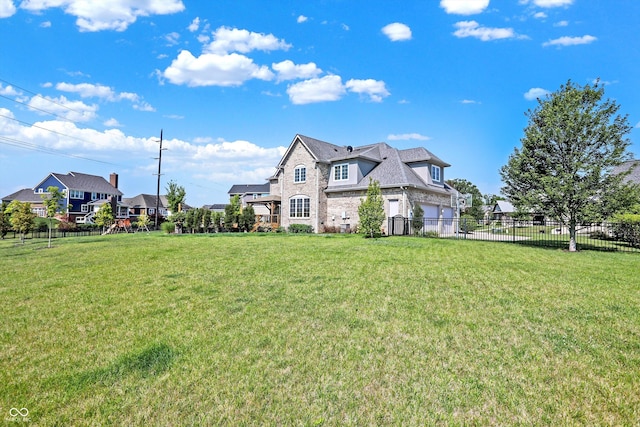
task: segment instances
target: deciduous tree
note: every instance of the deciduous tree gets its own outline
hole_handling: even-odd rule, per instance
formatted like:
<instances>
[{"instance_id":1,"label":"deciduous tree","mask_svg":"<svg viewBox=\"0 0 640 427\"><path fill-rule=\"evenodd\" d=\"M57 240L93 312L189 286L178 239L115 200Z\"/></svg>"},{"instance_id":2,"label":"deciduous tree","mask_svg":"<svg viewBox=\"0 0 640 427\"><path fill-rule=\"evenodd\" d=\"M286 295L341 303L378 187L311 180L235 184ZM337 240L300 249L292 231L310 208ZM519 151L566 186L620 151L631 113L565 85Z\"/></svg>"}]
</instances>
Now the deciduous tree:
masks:
<instances>
[{"instance_id":1,"label":"deciduous tree","mask_svg":"<svg viewBox=\"0 0 640 427\"><path fill-rule=\"evenodd\" d=\"M41 195L42 200L45 207L48 220L48 247L51 248L51 238L53 223L53 219L57 214L61 214L67 212L67 207L61 203L65 198L65 195L61 192L57 186L49 186L44 194Z\"/></svg>"},{"instance_id":2,"label":"deciduous tree","mask_svg":"<svg viewBox=\"0 0 640 427\"><path fill-rule=\"evenodd\" d=\"M167 185L167 198L168 208L172 214L176 213L180 211L180 207L184 204L186 196L186 192L183 186L179 186L176 182L172 180Z\"/></svg>"},{"instance_id":3,"label":"deciduous tree","mask_svg":"<svg viewBox=\"0 0 640 427\"><path fill-rule=\"evenodd\" d=\"M21 202L17 200L13 200L8 206L4 213L10 213L10 223L13 229L19 233L21 237L21 241L24 245L26 234L32 230L35 223L36 214L32 212L30 202Z\"/></svg>"},{"instance_id":4,"label":"deciduous tree","mask_svg":"<svg viewBox=\"0 0 640 427\"><path fill-rule=\"evenodd\" d=\"M112 210L111 203L104 203L99 209L96 213L94 218L94 222L103 229L103 233L105 228L113 224L115 218Z\"/></svg>"},{"instance_id":5,"label":"deciduous tree","mask_svg":"<svg viewBox=\"0 0 640 427\"><path fill-rule=\"evenodd\" d=\"M592 85L579 86L569 81L555 92L538 101L537 107L527 112L528 122L521 140L521 148L516 148L500 171L504 184L501 192L519 209L544 213L560 221L569 228L570 241L569 250L576 251L576 226L579 222L593 219L606 214L607 200L628 190L623 182L624 174L611 174L613 168L631 157L627 150L631 142L625 137L631 130L627 117L619 114L620 106L614 101L604 98L604 88L598 81Z\"/></svg>"}]
</instances>

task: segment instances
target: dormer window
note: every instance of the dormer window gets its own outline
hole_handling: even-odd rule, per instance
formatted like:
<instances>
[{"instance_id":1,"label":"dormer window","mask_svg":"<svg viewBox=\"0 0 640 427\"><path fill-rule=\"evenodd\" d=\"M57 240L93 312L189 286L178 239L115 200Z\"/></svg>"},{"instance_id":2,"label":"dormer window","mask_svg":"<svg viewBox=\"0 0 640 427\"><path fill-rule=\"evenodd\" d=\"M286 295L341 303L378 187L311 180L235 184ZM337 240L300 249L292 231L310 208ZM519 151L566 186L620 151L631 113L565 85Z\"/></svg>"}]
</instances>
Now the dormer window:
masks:
<instances>
[{"instance_id":1,"label":"dormer window","mask_svg":"<svg viewBox=\"0 0 640 427\"><path fill-rule=\"evenodd\" d=\"M432 165L431 168L431 176L433 181L437 182L441 182L441 168L440 166Z\"/></svg>"},{"instance_id":2,"label":"dormer window","mask_svg":"<svg viewBox=\"0 0 640 427\"><path fill-rule=\"evenodd\" d=\"M334 173L334 181L344 181L349 179L348 174L349 169L348 168L349 165L346 163L342 164L335 165L333 169Z\"/></svg>"},{"instance_id":3,"label":"dormer window","mask_svg":"<svg viewBox=\"0 0 640 427\"><path fill-rule=\"evenodd\" d=\"M294 183L301 183L306 182L306 167L304 166L297 166L294 170Z\"/></svg>"}]
</instances>

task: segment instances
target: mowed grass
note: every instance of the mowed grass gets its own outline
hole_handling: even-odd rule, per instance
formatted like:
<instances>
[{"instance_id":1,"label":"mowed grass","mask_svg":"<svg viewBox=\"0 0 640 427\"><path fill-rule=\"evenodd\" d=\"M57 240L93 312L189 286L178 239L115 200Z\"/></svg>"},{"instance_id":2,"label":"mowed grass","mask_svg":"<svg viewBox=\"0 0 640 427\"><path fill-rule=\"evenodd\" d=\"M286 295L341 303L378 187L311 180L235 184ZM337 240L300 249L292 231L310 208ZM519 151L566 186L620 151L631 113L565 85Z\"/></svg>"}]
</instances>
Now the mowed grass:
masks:
<instances>
[{"instance_id":1,"label":"mowed grass","mask_svg":"<svg viewBox=\"0 0 640 427\"><path fill-rule=\"evenodd\" d=\"M28 408L28 420L37 425L573 425L634 425L640 418L640 261L638 254L590 252L572 253L500 243L397 237L372 240L358 236L244 235L184 235L137 234L55 240L51 250L44 241L0 242L0 334L0 408L3 421L22 421L9 413L9 408Z\"/></svg>"}]
</instances>

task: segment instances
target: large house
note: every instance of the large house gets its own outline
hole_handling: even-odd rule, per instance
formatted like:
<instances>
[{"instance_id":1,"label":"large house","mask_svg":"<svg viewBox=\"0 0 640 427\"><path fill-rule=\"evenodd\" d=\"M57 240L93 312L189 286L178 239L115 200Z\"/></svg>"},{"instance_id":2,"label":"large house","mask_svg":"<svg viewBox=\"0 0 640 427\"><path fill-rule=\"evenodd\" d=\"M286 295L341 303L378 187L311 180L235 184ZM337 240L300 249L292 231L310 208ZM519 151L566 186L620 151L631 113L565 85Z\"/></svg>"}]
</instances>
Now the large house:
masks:
<instances>
[{"instance_id":1,"label":"large house","mask_svg":"<svg viewBox=\"0 0 640 427\"><path fill-rule=\"evenodd\" d=\"M304 224L312 226L317 233L327 230L354 231L359 221L358 208L365 196L371 179L379 183L384 201L385 217L410 217L414 205L419 204L424 212L424 217L435 220L432 224L441 232L447 232L446 227L451 227L454 211L451 206L451 196L455 191L445 183L445 168L451 166L423 147L399 150L383 142L364 146L340 146L297 134L277 166L275 174L269 178L270 188L269 196L254 199L248 203L267 205L272 215L271 222L286 227L292 224ZM382 225L382 232L387 233L388 223Z\"/></svg>"},{"instance_id":2,"label":"large house","mask_svg":"<svg viewBox=\"0 0 640 427\"><path fill-rule=\"evenodd\" d=\"M118 218L128 218L128 209L121 201L123 193L118 188L118 174L112 173L109 181L99 176L75 172L70 172L66 174L50 173L32 189L24 189L4 198L3 201L17 200L31 203L33 211L40 216L46 216L46 211L43 205L41 196L47 193L47 187L56 186L66 197L61 203L68 207L67 213L69 220L81 223L92 222L92 218L100 206L110 202L115 209L113 214Z\"/></svg>"},{"instance_id":3,"label":"large house","mask_svg":"<svg viewBox=\"0 0 640 427\"><path fill-rule=\"evenodd\" d=\"M156 209L157 209L159 218L163 219L169 215L168 206L168 202L165 195L160 195L159 201L155 195L145 194L140 194L131 198L123 198L123 203L129 207L129 216L135 219L144 214L151 219L155 218Z\"/></svg>"}]
</instances>

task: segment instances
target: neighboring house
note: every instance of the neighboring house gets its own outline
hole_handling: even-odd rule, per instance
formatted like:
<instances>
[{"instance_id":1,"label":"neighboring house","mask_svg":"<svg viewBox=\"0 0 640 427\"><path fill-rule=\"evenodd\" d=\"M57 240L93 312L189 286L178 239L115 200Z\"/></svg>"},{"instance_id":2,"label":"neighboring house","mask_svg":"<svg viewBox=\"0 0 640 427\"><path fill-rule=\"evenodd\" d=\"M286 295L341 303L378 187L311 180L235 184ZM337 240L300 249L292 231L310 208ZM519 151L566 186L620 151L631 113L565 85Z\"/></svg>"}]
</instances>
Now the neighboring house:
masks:
<instances>
[{"instance_id":1,"label":"neighboring house","mask_svg":"<svg viewBox=\"0 0 640 427\"><path fill-rule=\"evenodd\" d=\"M270 183L268 182L262 184L234 184L228 192L230 199L237 195L240 199L242 207L246 207L250 202L263 197L269 196L270 192ZM252 204L257 217L263 217L270 214L268 209L265 205L257 204Z\"/></svg>"},{"instance_id":2,"label":"neighboring house","mask_svg":"<svg viewBox=\"0 0 640 427\"><path fill-rule=\"evenodd\" d=\"M163 218L167 217L169 213L167 199L165 195L160 195L159 204L156 195L140 194L131 198L123 198L123 202L129 206L129 215L134 219L145 213L149 219L155 219L156 207L158 210L158 215Z\"/></svg>"},{"instance_id":3,"label":"neighboring house","mask_svg":"<svg viewBox=\"0 0 640 427\"><path fill-rule=\"evenodd\" d=\"M630 170L629 174L624 178L624 182L631 182L640 185L640 160L629 160L614 168L612 172L613 174L617 174L629 171Z\"/></svg>"},{"instance_id":4,"label":"neighboring house","mask_svg":"<svg viewBox=\"0 0 640 427\"><path fill-rule=\"evenodd\" d=\"M212 212L217 212L225 214L224 213L226 204L212 204L208 205L203 205L203 209L206 209L211 211Z\"/></svg>"},{"instance_id":5,"label":"neighboring house","mask_svg":"<svg viewBox=\"0 0 640 427\"><path fill-rule=\"evenodd\" d=\"M56 186L66 197L61 203L68 207L67 213L69 220L79 223L91 223L94 215L100 207L106 203L113 203L115 218L128 218L128 208L121 202L122 194L118 189L118 174L112 173L109 181L99 176L75 172L69 172L68 174L50 173L31 190L22 190L3 199L9 200L12 196L18 200L31 202L34 213L40 216L47 216L40 196L47 193L47 187ZM33 195L28 194L30 191Z\"/></svg>"},{"instance_id":6,"label":"neighboring house","mask_svg":"<svg viewBox=\"0 0 640 427\"><path fill-rule=\"evenodd\" d=\"M39 217L46 217L47 213L41 196L42 194L35 193L33 189L23 189L2 198L2 202L10 203L15 200L22 202L26 202L31 204L31 210Z\"/></svg>"},{"instance_id":7,"label":"neighboring house","mask_svg":"<svg viewBox=\"0 0 640 427\"><path fill-rule=\"evenodd\" d=\"M359 222L358 208L366 195L370 180L378 180L384 202L385 217L399 217L408 218L415 203L423 208L425 218L433 219L433 225L439 232L450 232L454 211L451 206L451 196L455 190L445 184L445 168L450 165L422 147L400 150L383 143L356 147L336 145L297 134L277 166L275 174L270 179L270 195L247 202L267 206L273 216L271 221L285 227L294 224L310 224L317 233L327 229L353 231ZM382 224L382 231L387 234L388 220Z\"/></svg>"},{"instance_id":8,"label":"neighboring house","mask_svg":"<svg viewBox=\"0 0 640 427\"><path fill-rule=\"evenodd\" d=\"M493 219L498 221L505 220L509 220L513 219L513 214L515 213L515 209L513 205L507 201L501 200L497 201L492 210Z\"/></svg>"}]
</instances>

